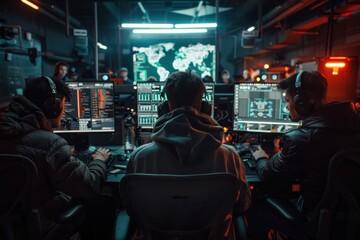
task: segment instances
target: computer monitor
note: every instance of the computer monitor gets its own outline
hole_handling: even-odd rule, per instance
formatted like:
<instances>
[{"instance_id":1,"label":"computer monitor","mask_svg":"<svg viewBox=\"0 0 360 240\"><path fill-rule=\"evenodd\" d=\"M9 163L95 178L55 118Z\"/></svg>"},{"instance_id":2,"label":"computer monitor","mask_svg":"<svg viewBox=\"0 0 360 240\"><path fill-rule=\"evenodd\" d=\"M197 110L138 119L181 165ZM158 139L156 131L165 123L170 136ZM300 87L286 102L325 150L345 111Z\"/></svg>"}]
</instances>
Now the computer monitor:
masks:
<instances>
[{"instance_id":1,"label":"computer monitor","mask_svg":"<svg viewBox=\"0 0 360 240\"><path fill-rule=\"evenodd\" d=\"M152 129L158 117L157 110L158 105L164 100L166 100L161 98L161 93L164 87L165 82L154 82L150 83L138 83L137 86L138 120L137 119L138 126L140 126L144 129ZM212 111L213 113L214 99L214 83L204 83L206 91L202 99L210 102L212 106Z\"/></svg>"},{"instance_id":2,"label":"computer monitor","mask_svg":"<svg viewBox=\"0 0 360 240\"><path fill-rule=\"evenodd\" d=\"M114 102L114 86L112 82L66 82L72 93L71 101L65 104L65 112L62 119L62 123L60 127L53 132L57 133L76 133L99 132L115 132Z\"/></svg>"},{"instance_id":3,"label":"computer monitor","mask_svg":"<svg viewBox=\"0 0 360 240\"><path fill-rule=\"evenodd\" d=\"M277 88L277 84L273 83L241 83L234 85L234 117L233 130L237 131L271 133L283 133L287 131L298 127L300 123L293 122L291 121L289 112L286 105L282 91Z\"/></svg>"}]
</instances>

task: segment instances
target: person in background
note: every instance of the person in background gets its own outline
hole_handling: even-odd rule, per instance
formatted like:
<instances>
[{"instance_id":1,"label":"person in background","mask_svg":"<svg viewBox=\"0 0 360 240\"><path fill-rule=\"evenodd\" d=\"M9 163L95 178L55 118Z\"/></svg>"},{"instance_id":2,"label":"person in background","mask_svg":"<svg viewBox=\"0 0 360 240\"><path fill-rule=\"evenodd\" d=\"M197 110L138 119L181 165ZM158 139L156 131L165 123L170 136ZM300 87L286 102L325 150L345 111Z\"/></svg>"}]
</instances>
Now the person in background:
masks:
<instances>
[{"instance_id":1,"label":"person in background","mask_svg":"<svg viewBox=\"0 0 360 240\"><path fill-rule=\"evenodd\" d=\"M57 62L55 66L55 68L54 73L52 78L57 79L64 80L62 81L67 81L69 80L67 76L69 68L69 65L67 63L63 62Z\"/></svg>"},{"instance_id":2,"label":"person in background","mask_svg":"<svg viewBox=\"0 0 360 240\"><path fill-rule=\"evenodd\" d=\"M202 81L205 82L213 83L214 81L212 77L208 75L204 76L202 79Z\"/></svg>"},{"instance_id":3,"label":"person in background","mask_svg":"<svg viewBox=\"0 0 360 240\"><path fill-rule=\"evenodd\" d=\"M292 121L302 121L302 125L298 128L287 132L282 136L281 141L274 142L274 147L279 147L280 151L271 157L259 146L252 154L257 163L258 176L267 187L268 192L278 191L278 187L286 183L290 185L298 180L300 184L300 196L297 201L296 206L304 219L310 219L325 190L327 179L329 161L334 154L343 149L355 147L360 148L360 114L356 111L353 102L346 101L326 103L327 87L327 80L320 72L314 71L309 72L305 71L290 76L279 83L279 89L283 90ZM254 211L259 211L261 216L249 220L249 226L254 225L258 227L262 225L262 228L273 227L295 239L301 239L301 232L295 232L300 229L292 229L297 224L288 224L272 217L277 215L266 209L258 210L256 205L252 205ZM254 237L254 239L266 239L265 229L262 236ZM254 230L255 234L260 234L260 231Z\"/></svg>"},{"instance_id":4,"label":"person in background","mask_svg":"<svg viewBox=\"0 0 360 240\"><path fill-rule=\"evenodd\" d=\"M251 75L252 77L253 71L253 69L249 68L248 69L244 69L243 72L243 78L245 82L251 82L253 81Z\"/></svg>"},{"instance_id":5,"label":"person in background","mask_svg":"<svg viewBox=\"0 0 360 240\"><path fill-rule=\"evenodd\" d=\"M228 85L232 84L233 81L230 78L230 73L229 71L225 69L225 70L222 71L221 76L221 83L227 84Z\"/></svg>"},{"instance_id":6,"label":"person in background","mask_svg":"<svg viewBox=\"0 0 360 240\"><path fill-rule=\"evenodd\" d=\"M106 163L111 154L108 149L98 148L92 156L92 160L88 166L72 156L73 150L65 139L53 133L53 128L59 127L65 108L65 102L70 100L71 92L63 80L55 78L53 80L47 77L41 77L28 80L24 90L24 95L19 95L14 97L5 111L0 114L0 152L4 153L21 155L30 159L36 165L38 172L32 194L33 199L29 199L40 212L41 221L44 231L54 224L54 219L65 211L71 203L72 199L84 200L88 207L87 211L86 226L82 228L82 239L93 239L92 237L99 239L111 239L113 224L115 216L115 205L111 207L112 201L105 200L98 195L106 178L107 170ZM101 204L98 204L100 198Z\"/></svg>"},{"instance_id":7,"label":"person in background","mask_svg":"<svg viewBox=\"0 0 360 240\"><path fill-rule=\"evenodd\" d=\"M123 84L126 85L133 85L133 80L131 80L128 76L128 69L125 67L121 67L119 71L119 75L121 79L122 78L123 80Z\"/></svg>"},{"instance_id":8,"label":"person in background","mask_svg":"<svg viewBox=\"0 0 360 240\"><path fill-rule=\"evenodd\" d=\"M134 151L128 164L126 174L137 173L170 174L193 174L227 172L233 174L238 178L240 185L238 197L237 201L233 208L234 215L237 215L246 211L250 204L251 194L248 184L246 180L244 167L239 155L232 146L222 144L224 130L209 115L209 104L202 104L202 97L205 91L205 87L199 76L186 72L175 72L168 77L164 87L163 94L166 94L168 101L158 107L159 118L156 122L151 136L152 142L141 146ZM226 237L233 236L232 221L232 214L229 214L226 221L227 230L223 233Z\"/></svg>"},{"instance_id":9,"label":"person in background","mask_svg":"<svg viewBox=\"0 0 360 240\"><path fill-rule=\"evenodd\" d=\"M79 76L77 72L76 73L76 69L75 67L71 67L68 74L68 77L70 81L79 81Z\"/></svg>"},{"instance_id":10,"label":"person in background","mask_svg":"<svg viewBox=\"0 0 360 240\"><path fill-rule=\"evenodd\" d=\"M157 81L156 77L152 76L150 76L147 78L147 82L157 82Z\"/></svg>"}]
</instances>

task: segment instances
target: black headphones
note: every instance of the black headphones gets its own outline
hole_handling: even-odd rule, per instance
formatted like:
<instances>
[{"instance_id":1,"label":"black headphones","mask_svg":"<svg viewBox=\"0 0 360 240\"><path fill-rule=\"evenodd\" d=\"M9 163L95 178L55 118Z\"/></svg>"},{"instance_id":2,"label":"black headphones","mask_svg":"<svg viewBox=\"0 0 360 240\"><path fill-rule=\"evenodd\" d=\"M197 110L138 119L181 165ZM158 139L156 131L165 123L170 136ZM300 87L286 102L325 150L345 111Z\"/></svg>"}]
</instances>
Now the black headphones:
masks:
<instances>
[{"instance_id":1,"label":"black headphones","mask_svg":"<svg viewBox=\"0 0 360 240\"><path fill-rule=\"evenodd\" d=\"M296 77L295 85L296 93L294 97L293 98L294 103L294 107L297 113L301 115L306 116L310 114L314 109L315 107L315 103L313 99L309 93L308 92L301 89L301 79L304 72L300 71Z\"/></svg>"},{"instance_id":2,"label":"black headphones","mask_svg":"<svg viewBox=\"0 0 360 240\"><path fill-rule=\"evenodd\" d=\"M159 104L157 108L158 116L159 117L160 117L170 112L169 105L167 100L165 100ZM207 115L211 116L212 112L212 108L211 103L205 100L202 100L200 112ZM160 95L162 99L165 99L165 94L168 82L169 81L167 81ZM205 90L205 94L206 94L206 90L205 86L202 81L201 82L203 85Z\"/></svg>"},{"instance_id":3,"label":"black headphones","mask_svg":"<svg viewBox=\"0 0 360 240\"><path fill-rule=\"evenodd\" d=\"M44 102L43 107L42 109L45 116L49 119L55 119L61 114L62 110L61 106L61 102L60 98L57 97L57 92L56 85L52 79L46 76L43 76L43 78L47 79L47 81L49 84L51 92L51 97L47 98Z\"/></svg>"}]
</instances>

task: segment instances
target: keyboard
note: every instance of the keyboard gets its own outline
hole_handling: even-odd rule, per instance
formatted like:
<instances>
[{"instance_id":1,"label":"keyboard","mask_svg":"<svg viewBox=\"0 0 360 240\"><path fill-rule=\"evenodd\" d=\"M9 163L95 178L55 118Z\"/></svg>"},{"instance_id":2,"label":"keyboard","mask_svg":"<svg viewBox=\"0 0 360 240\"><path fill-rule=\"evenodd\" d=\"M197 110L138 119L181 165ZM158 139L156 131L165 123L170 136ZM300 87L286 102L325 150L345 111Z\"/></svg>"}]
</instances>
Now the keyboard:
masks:
<instances>
[{"instance_id":1,"label":"keyboard","mask_svg":"<svg viewBox=\"0 0 360 240\"><path fill-rule=\"evenodd\" d=\"M248 165L249 168L254 170L255 168L256 170L256 166L257 164L254 158L251 153L247 153L247 154L241 156L243 162Z\"/></svg>"},{"instance_id":2,"label":"keyboard","mask_svg":"<svg viewBox=\"0 0 360 240\"><path fill-rule=\"evenodd\" d=\"M122 154L111 154L108 161L106 163L107 167L110 167L114 161L126 161L126 156ZM91 154L86 153L80 154L82 153L77 153L73 155L73 156L83 162L87 165L89 165L92 160Z\"/></svg>"}]
</instances>

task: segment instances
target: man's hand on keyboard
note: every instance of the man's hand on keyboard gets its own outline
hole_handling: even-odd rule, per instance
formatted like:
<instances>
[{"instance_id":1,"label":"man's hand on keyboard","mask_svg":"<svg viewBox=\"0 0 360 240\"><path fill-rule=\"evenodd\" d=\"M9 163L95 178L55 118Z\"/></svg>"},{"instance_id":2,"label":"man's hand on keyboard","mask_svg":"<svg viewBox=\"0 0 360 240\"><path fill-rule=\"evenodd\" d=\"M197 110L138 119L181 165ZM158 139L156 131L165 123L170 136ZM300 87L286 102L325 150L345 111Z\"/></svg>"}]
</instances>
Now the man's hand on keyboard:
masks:
<instances>
[{"instance_id":1,"label":"man's hand on keyboard","mask_svg":"<svg viewBox=\"0 0 360 240\"><path fill-rule=\"evenodd\" d=\"M262 146L257 146L257 149L255 151L251 149L251 152L255 160L256 161L261 158L265 158L269 159L269 155L260 147Z\"/></svg>"},{"instance_id":2,"label":"man's hand on keyboard","mask_svg":"<svg viewBox=\"0 0 360 240\"><path fill-rule=\"evenodd\" d=\"M95 160L101 160L105 162L108 160L111 154L110 150L108 149L102 148L98 148L92 155L92 159Z\"/></svg>"}]
</instances>

